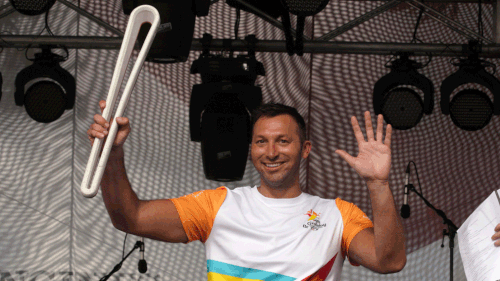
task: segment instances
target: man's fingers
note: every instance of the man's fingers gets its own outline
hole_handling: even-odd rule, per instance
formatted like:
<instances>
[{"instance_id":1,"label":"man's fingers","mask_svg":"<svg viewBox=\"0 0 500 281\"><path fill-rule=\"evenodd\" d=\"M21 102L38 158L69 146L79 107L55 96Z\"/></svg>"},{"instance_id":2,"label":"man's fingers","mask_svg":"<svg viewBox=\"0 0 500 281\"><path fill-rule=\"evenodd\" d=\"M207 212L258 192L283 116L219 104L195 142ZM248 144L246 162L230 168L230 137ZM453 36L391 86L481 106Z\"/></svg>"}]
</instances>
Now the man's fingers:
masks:
<instances>
[{"instance_id":1,"label":"man's fingers","mask_svg":"<svg viewBox=\"0 0 500 281\"><path fill-rule=\"evenodd\" d=\"M100 125L105 128L109 128L109 124L108 123L101 115L97 114L95 114L94 117L95 124L96 123Z\"/></svg>"},{"instance_id":2,"label":"man's fingers","mask_svg":"<svg viewBox=\"0 0 500 281\"><path fill-rule=\"evenodd\" d=\"M103 113L104 109L106 106L106 102L105 100L101 100L99 103L99 106L101 110L101 114Z\"/></svg>"},{"instance_id":3,"label":"man's fingers","mask_svg":"<svg viewBox=\"0 0 500 281\"><path fill-rule=\"evenodd\" d=\"M364 113L365 117L365 124L367 136L367 140L370 141L370 140L374 140L373 126L372 123L371 116L369 111L367 111Z\"/></svg>"},{"instance_id":4,"label":"man's fingers","mask_svg":"<svg viewBox=\"0 0 500 281\"><path fill-rule=\"evenodd\" d=\"M107 134L107 133L100 132L95 130L94 129L91 133L91 135L95 138L100 138L100 139L104 138Z\"/></svg>"},{"instance_id":5,"label":"man's fingers","mask_svg":"<svg viewBox=\"0 0 500 281\"><path fill-rule=\"evenodd\" d=\"M495 227L495 231L499 232L500 230L500 223Z\"/></svg>"},{"instance_id":6,"label":"man's fingers","mask_svg":"<svg viewBox=\"0 0 500 281\"><path fill-rule=\"evenodd\" d=\"M91 128L94 130L101 132L107 131L109 129L107 128L106 128L98 124L95 123L91 125Z\"/></svg>"},{"instance_id":7,"label":"man's fingers","mask_svg":"<svg viewBox=\"0 0 500 281\"><path fill-rule=\"evenodd\" d=\"M119 127L127 128L128 130L129 126L129 119L125 117L118 117L117 120L117 124L121 126Z\"/></svg>"}]
</instances>

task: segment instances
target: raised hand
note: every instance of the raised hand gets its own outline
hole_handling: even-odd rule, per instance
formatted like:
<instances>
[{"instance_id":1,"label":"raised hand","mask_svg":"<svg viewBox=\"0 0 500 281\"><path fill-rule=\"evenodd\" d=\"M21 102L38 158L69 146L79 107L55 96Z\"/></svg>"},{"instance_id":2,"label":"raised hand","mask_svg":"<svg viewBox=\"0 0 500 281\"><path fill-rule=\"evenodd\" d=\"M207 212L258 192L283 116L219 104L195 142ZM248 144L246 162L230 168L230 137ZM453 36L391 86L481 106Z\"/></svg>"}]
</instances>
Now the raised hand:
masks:
<instances>
[{"instance_id":1,"label":"raised hand","mask_svg":"<svg viewBox=\"0 0 500 281\"><path fill-rule=\"evenodd\" d=\"M104 143L105 142L110 128L113 121L112 117L109 123L103 118L102 114L106 106L106 100L100 100L99 105L101 111L101 115L97 114L94 115L94 123L92 124L87 132L88 138L93 146L94 139L97 138L104 139ZM118 147L123 145L129 134L131 130L128 118L124 117L117 118L118 129L117 134L113 143L113 147ZM109 124L106 126L107 122Z\"/></svg>"},{"instance_id":2,"label":"raised hand","mask_svg":"<svg viewBox=\"0 0 500 281\"><path fill-rule=\"evenodd\" d=\"M392 128L391 124L387 125L385 141L382 143L383 135L383 114L378 116L376 140L374 134L370 112L366 110L365 115L365 121L367 136L368 140L366 142L358 122L355 116L351 117L351 121L356 139L357 139L359 152L357 157L353 157L343 150L336 150L335 152L348 162L349 165L354 168L359 175L367 182L384 181L388 180L391 164L391 147L390 149Z\"/></svg>"}]
</instances>

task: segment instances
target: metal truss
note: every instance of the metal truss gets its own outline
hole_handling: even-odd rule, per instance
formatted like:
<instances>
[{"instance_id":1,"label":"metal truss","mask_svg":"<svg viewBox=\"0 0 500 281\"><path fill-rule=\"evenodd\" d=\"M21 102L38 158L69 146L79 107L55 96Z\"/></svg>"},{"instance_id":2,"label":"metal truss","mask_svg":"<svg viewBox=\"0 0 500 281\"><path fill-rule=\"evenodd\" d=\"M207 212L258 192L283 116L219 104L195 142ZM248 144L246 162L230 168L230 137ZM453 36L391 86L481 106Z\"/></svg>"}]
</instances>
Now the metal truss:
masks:
<instances>
[{"instance_id":1,"label":"metal truss","mask_svg":"<svg viewBox=\"0 0 500 281\"><path fill-rule=\"evenodd\" d=\"M426 44L392 43L350 42L334 42L330 40L402 3L406 3L417 9L422 9L425 14L469 39L481 39L485 42L493 44L483 46L480 56L487 57L492 57L500 55L500 44L496 44L491 40L486 38L449 18L430 7L416 0L390 0L378 7L356 18L332 31L313 40L304 35L304 53L332 53L389 55L398 52L411 52L416 55L455 56L462 53L462 44ZM64 45L68 48L101 49L120 49L123 33L105 22L82 9L65 0L56 0L65 5L117 35L119 37L60 36L4 35L0 35L0 47L7 48L20 48L30 46L36 48L43 45ZM255 50L259 52L286 52L286 42L282 40L259 40ZM245 6L255 14L277 28L283 30L282 23L259 9L241 0L234 0ZM242 40L224 40L231 42L231 48L236 51L247 51L246 42ZM0 7L0 18L4 17L15 11L9 3ZM219 50L223 48L223 39L213 39L210 50ZM193 39L191 50L203 50L199 39ZM294 37L296 31L291 29Z\"/></svg>"}]
</instances>

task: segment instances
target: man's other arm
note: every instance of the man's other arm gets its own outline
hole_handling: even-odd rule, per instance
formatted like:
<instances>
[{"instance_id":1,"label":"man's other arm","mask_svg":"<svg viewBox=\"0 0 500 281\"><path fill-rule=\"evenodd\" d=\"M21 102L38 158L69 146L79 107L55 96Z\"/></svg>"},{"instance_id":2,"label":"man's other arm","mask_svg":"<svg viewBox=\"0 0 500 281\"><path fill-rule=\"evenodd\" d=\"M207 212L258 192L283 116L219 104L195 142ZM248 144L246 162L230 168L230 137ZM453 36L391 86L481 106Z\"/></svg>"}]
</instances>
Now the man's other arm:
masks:
<instances>
[{"instance_id":1,"label":"man's other arm","mask_svg":"<svg viewBox=\"0 0 500 281\"><path fill-rule=\"evenodd\" d=\"M406 263L405 242L404 231L401 220L397 214L392 193L387 182L367 182L370 193L373 215L374 228L367 228L359 232L353 239L350 245L348 254L351 260L363 266L376 272L385 274L398 272L402 270Z\"/></svg>"}]
</instances>

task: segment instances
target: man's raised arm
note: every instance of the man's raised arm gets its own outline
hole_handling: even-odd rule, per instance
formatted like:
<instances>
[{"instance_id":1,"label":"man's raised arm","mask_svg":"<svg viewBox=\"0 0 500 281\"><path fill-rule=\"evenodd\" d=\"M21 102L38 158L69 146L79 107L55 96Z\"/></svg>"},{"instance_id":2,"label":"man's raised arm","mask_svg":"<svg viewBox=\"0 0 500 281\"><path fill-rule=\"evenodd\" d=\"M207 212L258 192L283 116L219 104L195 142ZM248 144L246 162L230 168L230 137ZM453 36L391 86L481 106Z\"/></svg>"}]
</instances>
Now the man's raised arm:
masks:
<instances>
[{"instance_id":1,"label":"man's raised arm","mask_svg":"<svg viewBox=\"0 0 500 281\"><path fill-rule=\"evenodd\" d=\"M405 241L402 223L397 214L392 193L389 187L388 180L391 164L391 143L392 125L387 125L385 141L383 143L383 117L380 113L377 120L377 131L375 139L370 112L364 112L367 138L366 142L355 115L351 119L352 126L358 144L359 152L357 157L353 157L343 150L335 150L365 181L369 189L374 219L374 227L362 230L354 237L349 248L349 257L355 262L379 273L390 273L402 270L406 264Z\"/></svg>"},{"instance_id":2,"label":"man's raised arm","mask_svg":"<svg viewBox=\"0 0 500 281\"><path fill-rule=\"evenodd\" d=\"M118 132L112 147L101 183L101 189L105 205L112 222L116 228L125 232L139 236L174 243L187 242L188 239L177 211L173 203L167 199L146 201L138 199L130 184L126 172L124 160L124 152L123 145L130 131L129 119L125 117L120 117L116 119L118 126ZM100 115L96 114L94 118L95 123L90 128L87 132L91 144L93 144L95 138L105 139L108 133L109 125L105 119ZM105 101L101 100L99 104L101 109L101 114L106 106Z\"/></svg>"}]
</instances>

